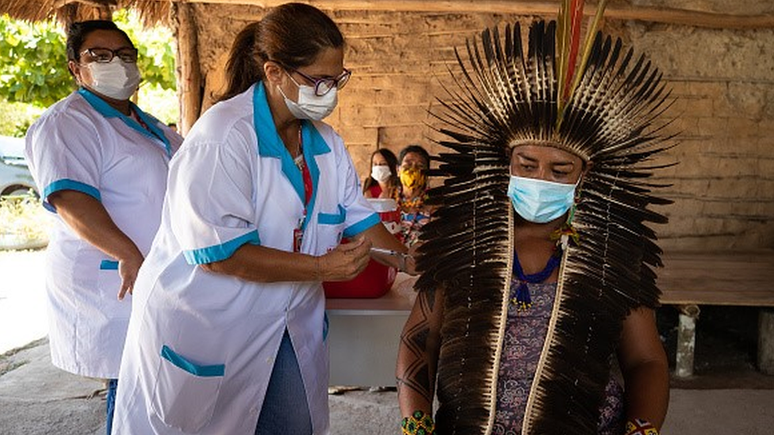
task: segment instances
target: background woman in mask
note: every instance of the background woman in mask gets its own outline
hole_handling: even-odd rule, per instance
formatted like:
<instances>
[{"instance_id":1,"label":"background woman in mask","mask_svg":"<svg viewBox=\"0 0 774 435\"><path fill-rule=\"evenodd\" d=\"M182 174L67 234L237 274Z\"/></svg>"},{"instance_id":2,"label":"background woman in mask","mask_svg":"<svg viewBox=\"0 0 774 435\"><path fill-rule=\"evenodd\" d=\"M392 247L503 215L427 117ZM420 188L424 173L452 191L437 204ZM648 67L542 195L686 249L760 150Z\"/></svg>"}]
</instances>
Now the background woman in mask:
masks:
<instances>
[{"instance_id":1,"label":"background woman in mask","mask_svg":"<svg viewBox=\"0 0 774 435\"><path fill-rule=\"evenodd\" d=\"M138 88L141 78L136 64L138 52L127 35L111 21L85 21L71 24L67 37L68 68L80 88L47 110L27 133L26 154L46 207L57 216L47 254L46 283L49 307L49 338L53 364L66 371L88 377L109 379L107 401L109 434L120 360L132 303L123 299L133 288L137 274L159 225L169 160L183 139L164 124L141 110L128 100Z\"/></svg>"},{"instance_id":2,"label":"background woman in mask","mask_svg":"<svg viewBox=\"0 0 774 435\"><path fill-rule=\"evenodd\" d=\"M227 89L224 96L197 121L171 165L161 227L136 285L135 304L121 367L122 386L117 397L115 431L120 434L214 433L227 434L324 434L328 432L328 360L326 338L325 299L321 281L351 280L367 265L371 246L405 253L405 249L384 227L360 191L357 173L340 137L322 120L336 108L337 96L352 75L344 66L344 39L335 23L321 11L309 5L290 3L271 9L262 20L248 25L236 36L227 65ZM403 254L381 258L394 267L412 267ZM351 238L349 244L340 244L341 237Z\"/></svg>"},{"instance_id":3,"label":"background woman in mask","mask_svg":"<svg viewBox=\"0 0 774 435\"><path fill-rule=\"evenodd\" d=\"M421 227L429 220L432 208L425 203L427 196L427 170L429 169L430 159L428 152L422 147L418 145L410 145L401 150L399 157L398 175L400 184L397 194L398 207L401 213L401 230L399 234L405 245L410 247L417 241Z\"/></svg>"},{"instance_id":4,"label":"background woman in mask","mask_svg":"<svg viewBox=\"0 0 774 435\"><path fill-rule=\"evenodd\" d=\"M363 193L366 198L395 198L399 182L397 171L398 161L393 152L385 148L380 148L371 154L371 173L365 180L363 184Z\"/></svg>"}]
</instances>

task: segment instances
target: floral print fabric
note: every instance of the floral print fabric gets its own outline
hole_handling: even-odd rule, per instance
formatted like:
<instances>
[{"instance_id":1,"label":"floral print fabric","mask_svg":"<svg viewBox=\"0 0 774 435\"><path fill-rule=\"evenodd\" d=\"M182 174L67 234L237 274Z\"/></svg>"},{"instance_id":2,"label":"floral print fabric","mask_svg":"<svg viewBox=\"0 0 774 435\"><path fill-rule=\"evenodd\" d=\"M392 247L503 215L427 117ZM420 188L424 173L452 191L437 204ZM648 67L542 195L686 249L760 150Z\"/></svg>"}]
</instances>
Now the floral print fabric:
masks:
<instances>
[{"instance_id":1,"label":"floral print fabric","mask_svg":"<svg viewBox=\"0 0 774 435\"><path fill-rule=\"evenodd\" d=\"M520 435L527 400L545 339L556 293L556 283L544 284L527 284L533 304L529 309L519 311L513 303L509 309L498 378L495 423L492 433L496 435ZM606 388L606 400L602 407L598 429L600 435L619 435L623 433L624 423L623 390L615 379L611 379ZM510 299L515 300L516 290L522 282L515 278L511 282Z\"/></svg>"}]
</instances>

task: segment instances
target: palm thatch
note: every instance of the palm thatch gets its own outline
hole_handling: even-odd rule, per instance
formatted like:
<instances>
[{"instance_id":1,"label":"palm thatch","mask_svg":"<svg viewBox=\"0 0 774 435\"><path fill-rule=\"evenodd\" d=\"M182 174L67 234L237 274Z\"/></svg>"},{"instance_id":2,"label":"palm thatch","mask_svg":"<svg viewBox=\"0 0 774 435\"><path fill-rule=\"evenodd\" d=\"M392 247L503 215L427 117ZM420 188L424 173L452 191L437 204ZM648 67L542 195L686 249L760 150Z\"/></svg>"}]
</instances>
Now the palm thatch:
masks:
<instances>
[{"instance_id":1,"label":"palm thatch","mask_svg":"<svg viewBox=\"0 0 774 435\"><path fill-rule=\"evenodd\" d=\"M168 22L172 0L0 0L0 13L6 13L13 18L29 21L41 21L55 18L65 25L77 21L93 19L109 19L113 11L125 8L133 9L138 12L145 25L150 25Z\"/></svg>"}]
</instances>

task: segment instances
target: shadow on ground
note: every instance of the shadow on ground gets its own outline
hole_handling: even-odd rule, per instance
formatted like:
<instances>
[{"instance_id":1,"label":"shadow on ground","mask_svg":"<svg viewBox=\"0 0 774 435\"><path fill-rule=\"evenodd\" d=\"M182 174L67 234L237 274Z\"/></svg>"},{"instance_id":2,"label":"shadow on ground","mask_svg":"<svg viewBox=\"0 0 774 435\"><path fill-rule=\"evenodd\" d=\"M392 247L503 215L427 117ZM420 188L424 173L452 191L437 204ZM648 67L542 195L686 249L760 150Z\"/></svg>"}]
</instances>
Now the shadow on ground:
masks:
<instances>
[{"instance_id":1,"label":"shadow on ground","mask_svg":"<svg viewBox=\"0 0 774 435\"><path fill-rule=\"evenodd\" d=\"M687 379L672 378L671 383L672 388L689 389L774 389L774 377L760 373L757 368L757 353L758 307L701 306L701 312L697 325L694 370L694 376ZM674 370L677 336L678 310L671 306L664 306L657 311L658 327L666 348L670 364L670 369Z\"/></svg>"}]
</instances>

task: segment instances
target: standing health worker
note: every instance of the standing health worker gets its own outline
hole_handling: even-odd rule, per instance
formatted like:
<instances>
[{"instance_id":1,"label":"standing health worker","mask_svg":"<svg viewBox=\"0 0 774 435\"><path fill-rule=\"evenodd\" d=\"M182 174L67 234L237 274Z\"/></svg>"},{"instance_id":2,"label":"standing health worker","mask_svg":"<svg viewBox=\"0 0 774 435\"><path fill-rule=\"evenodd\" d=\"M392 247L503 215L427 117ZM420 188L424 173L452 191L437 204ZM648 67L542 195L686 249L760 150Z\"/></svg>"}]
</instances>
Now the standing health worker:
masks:
<instances>
[{"instance_id":1,"label":"standing health worker","mask_svg":"<svg viewBox=\"0 0 774 435\"><path fill-rule=\"evenodd\" d=\"M137 283L134 309L121 368L122 386L118 393L115 428L118 434L327 434L329 429L327 396L328 368L324 291L320 282L352 279L367 265L372 245L405 253L405 248L385 229L360 192L357 173L340 137L322 120L336 108L337 94L352 75L343 65L344 39L334 21L315 7L290 2L270 10L262 20L249 25L237 35L227 66L228 88L223 97L198 120L172 162L161 227ZM405 265L406 255L381 258L392 266ZM342 237L355 238L350 244L339 244Z\"/></svg>"},{"instance_id":2,"label":"standing health worker","mask_svg":"<svg viewBox=\"0 0 774 435\"><path fill-rule=\"evenodd\" d=\"M169 160L183 139L158 120L145 113L128 100L138 88L141 78L136 64L138 52L127 35L111 21L75 22L69 27L66 44L69 70L79 86L78 90L49 108L28 131L25 153L46 207L58 215L47 251L46 282L48 305L49 339L53 365L80 376L108 379L107 414L107 430L109 435L119 366L131 309L131 302L123 299L127 292L131 293L138 270L159 226Z\"/></svg>"}]
</instances>

